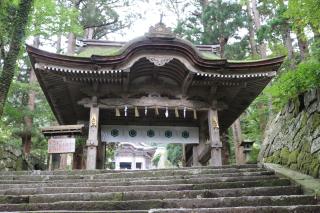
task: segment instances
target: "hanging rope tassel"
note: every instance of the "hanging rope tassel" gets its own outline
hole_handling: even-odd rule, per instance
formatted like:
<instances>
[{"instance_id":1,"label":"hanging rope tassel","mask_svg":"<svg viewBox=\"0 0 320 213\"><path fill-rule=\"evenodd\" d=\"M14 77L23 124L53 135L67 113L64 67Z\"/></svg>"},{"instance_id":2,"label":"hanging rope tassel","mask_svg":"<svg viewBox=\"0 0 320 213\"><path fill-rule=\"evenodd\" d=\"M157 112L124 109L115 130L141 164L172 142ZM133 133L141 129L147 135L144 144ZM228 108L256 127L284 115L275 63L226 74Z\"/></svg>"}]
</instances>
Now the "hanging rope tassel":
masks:
<instances>
[{"instance_id":1,"label":"hanging rope tassel","mask_svg":"<svg viewBox=\"0 0 320 213\"><path fill-rule=\"evenodd\" d=\"M115 110L116 117L122 116L120 114L120 111L118 107L116 107Z\"/></svg>"},{"instance_id":2,"label":"hanging rope tassel","mask_svg":"<svg viewBox=\"0 0 320 213\"><path fill-rule=\"evenodd\" d=\"M183 114L184 118L186 118L186 107L184 107Z\"/></svg>"},{"instance_id":3,"label":"hanging rope tassel","mask_svg":"<svg viewBox=\"0 0 320 213\"><path fill-rule=\"evenodd\" d=\"M168 108L168 107L166 107L165 115L167 119L169 115Z\"/></svg>"},{"instance_id":4,"label":"hanging rope tassel","mask_svg":"<svg viewBox=\"0 0 320 213\"><path fill-rule=\"evenodd\" d=\"M193 115L194 119L197 119L197 113L195 109L193 111Z\"/></svg>"},{"instance_id":5,"label":"hanging rope tassel","mask_svg":"<svg viewBox=\"0 0 320 213\"><path fill-rule=\"evenodd\" d=\"M139 117L139 112L137 107L135 107L135 117Z\"/></svg>"},{"instance_id":6,"label":"hanging rope tassel","mask_svg":"<svg viewBox=\"0 0 320 213\"><path fill-rule=\"evenodd\" d=\"M147 111L148 111L147 107L145 107L145 111L143 112L145 112L145 116L147 116Z\"/></svg>"},{"instance_id":7,"label":"hanging rope tassel","mask_svg":"<svg viewBox=\"0 0 320 213\"><path fill-rule=\"evenodd\" d=\"M127 117L127 111L128 107L126 105L125 107L125 111L124 109L125 113L125 117Z\"/></svg>"},{"instance_id":8,"label":"hanging rope tassel","mask_svg":"<svg viewBox=\"0 0 320 213\"><path fill-rule=\"evenodd\" d=\"M179 112L177 107L175 107L175 115L178 119L179 117Z\"/></svg>"},{"instance_id":9,"label":"hanging rope tassel","mask_svg":"<svg viewBox=\"0 0 320 213\"><path fill-rule=\"evenodd\" d=\"M158 117L159 114L159 110L158 107L155 107L155 113Z\"/></svg>"}]
</instances>

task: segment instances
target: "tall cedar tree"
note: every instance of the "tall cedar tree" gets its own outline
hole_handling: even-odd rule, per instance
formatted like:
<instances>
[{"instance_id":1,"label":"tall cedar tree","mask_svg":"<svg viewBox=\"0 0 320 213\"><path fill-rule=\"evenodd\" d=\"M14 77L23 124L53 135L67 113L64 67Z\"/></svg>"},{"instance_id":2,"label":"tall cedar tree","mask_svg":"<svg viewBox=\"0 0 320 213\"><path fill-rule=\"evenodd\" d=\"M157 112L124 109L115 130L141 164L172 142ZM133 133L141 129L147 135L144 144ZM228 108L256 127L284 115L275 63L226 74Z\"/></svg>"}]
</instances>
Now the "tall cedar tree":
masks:
<instances>
[{"instance_id":1,"label":"tall cedar tree","mask_svg":"<svg viewBox=\"0 0 320 213\"><path fill-rule=\"evenodd\" d=\"M2 117L3 112L7 97L10 86L13 79L17 60L21 49L22 43L23 42L28 21L28 17L32 7L33 0L21 0L14 23L12 36L11 38L9 50L6 57L5 56L3 70L0 77L0 117Z\"/></svg>"}]
</instances>

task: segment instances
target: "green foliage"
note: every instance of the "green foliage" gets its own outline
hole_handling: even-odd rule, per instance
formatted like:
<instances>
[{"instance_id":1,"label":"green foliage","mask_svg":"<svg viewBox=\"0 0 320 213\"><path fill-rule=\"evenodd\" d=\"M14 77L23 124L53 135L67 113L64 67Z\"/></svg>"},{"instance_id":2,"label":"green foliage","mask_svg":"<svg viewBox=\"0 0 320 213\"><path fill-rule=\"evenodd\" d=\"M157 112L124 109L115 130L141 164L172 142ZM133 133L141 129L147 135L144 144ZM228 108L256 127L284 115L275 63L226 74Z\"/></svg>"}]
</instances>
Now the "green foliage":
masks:
<instances>
[{"instance_id":1,"label":"green foliage","mask_svg":"<svg viewBox=\"0 0 320 213\"><path fill-rule=\"evenodd\" d=\"M93 29L92 39L100 39L106 36L107 34L116 32L129 27L136 19L140 18L140 11L130 10L130 6L137 2L137 0L119 0L115 1L111 0L84 0L79 2L81 3L78 8L80 13L79 20L83 29Z\"/></svg>"},{"instance_id":2,"label":"green foliage","mask_svg":"<svg viewBox=\"0 0 320 213\"><path fill-rule=\"evenodd\" d=\"M225 1L219 0L214 2L210 2L207 6L204 7L199 4L195 4L195 9L189 17L182 21L178 22L175 32L187 39L196 44L212 44L219 43L219 39L228 39L237 35L238 30L243 26L245 17L241 5L236 2L232 1Z\"/></svg>"},{"instance_id":3,"label":"green foliage","mask_svg":"<svg viewBox=\"0 0 320 213\"><path fill-rule=\"evenodd\" d=\"M174 166L180 167L179 166L179 165L182 161L182 145L180 144L168 144L166 148L167 150L167 158L170 163Z\"/></svg>"},{"instance_id":4,"label":"green foliage","mask_svg":"<svg viewBox=\"0 0 320 213\"><path fill-rule=\"evenodd\" d=\"M279 109L281 107L285 104L291 99L297 97L301 93L313 88L316 88L320 86L320 65L319 61L312 59L301 63L297 66L296 70L289 70L285 71L277 78L275 82L271 87L267 89L267 92L272 95L274 105Z\"/></svg>"},{"instance_id":5,"label":"green foliage","mask_svg":"<svg viewBox=\"0 0 320 213\"><path fill-rule=\"evenodd\" d=\"M156 167L158 167L159 162L161 158L161 154L158 154L155 156L154 157L152 160L152 164Z\"/></svg>"},{"instance_id":6,"label":"green foliage","mask_svg":"<svg viewBox=\"0 0 320 213\"><path fill-rule=\"evenodd\" d=\"M296 27L305 26L308 24L310 24L317 28L317 29L319 33L320 13L320 0L289 0L288 7L288 9L285 14L286 16L295 20L293 23Z\"/></svg>"},{"instance_id":7,"label":"green foliage","mask_svg":"<svg viewBox=\"0 0 320 213\"><path fill-rule=\"evenodd\" d=\"M119 145L118 143L108 143L106 146L106 168L111 169L115 169L115 163L114 165L113 161L115 157L115 153Z\"/></svg>"},{"instance_id":8,"label":"green foliage","mask_svg":"<svg viewBox=\"0 0 320 213\"><path fill-rule=\"evenodd\" d=\"M256 164L258 161L258 157L260 149L260 144L255 144L257 143L253 144L252 150L251 150L248 161L247 162L247 163L252 164Z\"/></svg>"},{"instance_id":9,"label":"green foliage","mask_svg":"<svg viewBox=\"0 0 320 213\"><path fill-rule=\"evenodd\" d=\"M202 22L206 24L204 24L204 30L201 36L202 42L206 44L212 44L218 41L222 38L228 39L231 37L236 36L237 30L244 25L244 21L245 17L241 5L236 2L232 1L226 1L219 0L209 3L207 7L206 7L202 16Z\"/></svg>"},{"instance_id":10,"label":"green foliage","mask_svg":"<svg viewBox=\"0 0 320 213\"><path fill-rule=\"evenodd\" d=\"M68 6L68 2L64 0L65 1L45 0L47 1L39 0L35 0L31 23L32 23L29 28L29 34L32 35L37 36L41 35L47 38L54 35L57 35L69 32L72 32L76 34L80 34L82 32L82 28L80 24L78 19L79 15L79 11L74 8Z\"/></svg>"}]
</instances>

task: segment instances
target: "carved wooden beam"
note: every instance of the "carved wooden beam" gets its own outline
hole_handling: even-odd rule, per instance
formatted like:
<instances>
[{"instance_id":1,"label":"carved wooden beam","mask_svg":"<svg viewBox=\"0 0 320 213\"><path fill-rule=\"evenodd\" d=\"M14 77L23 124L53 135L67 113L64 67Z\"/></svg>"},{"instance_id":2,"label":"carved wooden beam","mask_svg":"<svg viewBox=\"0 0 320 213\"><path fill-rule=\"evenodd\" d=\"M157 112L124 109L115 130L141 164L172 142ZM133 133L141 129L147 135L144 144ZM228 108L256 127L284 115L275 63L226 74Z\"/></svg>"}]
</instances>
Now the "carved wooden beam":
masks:
<instances>
[{"instance_id":1,"label":"carved wooden beam","mask_svg":"<svg viewBox=\"0 0 320 213\"><path fill-rule=\"evenodd\" d=\"M181 109L185 109L183 108L190 109L203 110L207 110L210 106L208 103L200 101L183 99L174 100L166 98L160 97L143 97L138 99L134 98L130 98L126 99L117 98L99 99L98 104L100 108L110 109L117 108L124 108L122 107L126 106L129 108L139 107L160 108L173 108L177 107ZM86 107L91 107L93 103L91 99L87 98L85 98L77 103Z\"/></svg>"},{"instance_id":2,"label":"carved wooden beam","mask_svg":"<svg viewBox=\"0 0 320 213\"><path fill-rule=\"evenodd\" d=\"M184 94L184 96L187 92L192 82L194 75L194 73L189 72L185 78L182 84L182 94Z\"/></svg>"},{"instance_id":3,"label":"carved wooden beam","mask_svg":"<svg viewBox=\"0 0 320 213\"><path fill-rule=\"evenodd\" d=\"M127 93L126 92L128 91L129 85L129 79L130 75L129 77L129 72L125 72L127 73L123 73L123 82L122 86L123 92Z\"/></svg>"}]
</instances>

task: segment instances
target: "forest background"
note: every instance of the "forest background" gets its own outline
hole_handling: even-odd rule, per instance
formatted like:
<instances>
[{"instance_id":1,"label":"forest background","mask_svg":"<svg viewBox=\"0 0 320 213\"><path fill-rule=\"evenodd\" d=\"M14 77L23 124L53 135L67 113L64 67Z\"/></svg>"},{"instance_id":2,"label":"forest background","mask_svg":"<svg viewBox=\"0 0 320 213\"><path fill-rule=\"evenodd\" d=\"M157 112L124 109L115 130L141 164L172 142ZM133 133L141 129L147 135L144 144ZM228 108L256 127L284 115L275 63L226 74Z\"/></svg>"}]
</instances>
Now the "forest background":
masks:
<instances>
[{"instance_id":1,"label":"forest background","mask_svg":"<svg viewBox=\"0 0 320 213\"><path fill-rule=\"evenodd\" d=\"M106 39L125 38L124 35L136 32L137 24L143 20L155 20L147 12L150 6L164 15L164 24L168 19L169 24L178 36L187 39L195 44L219 44L221 51L220 57L232 60L257 60L282 55L287 56L279 74L232 126L227 136L229 156L229 163L235 163L235 146L240 140L247 139L255 141L254 148L250 159L252 163L256 162L257 157L267 124L281 109L289 100L310 89L320 87L320 0L195 0L53 0L0 0L0 146L11 146L22 151L24 159L35 158L44 162L47 157L47 141L41 133L40 128L49 125L57 124L49 106L38 84L25 50L25 41L38 48L44 48L60 54L77 55L77 40L82 38L89 39ZM181 160L181 146L168 146L168 159L177 166ZM237 138L232 135L237 135L242 138Z\"/></svg>"}]
</instances>

